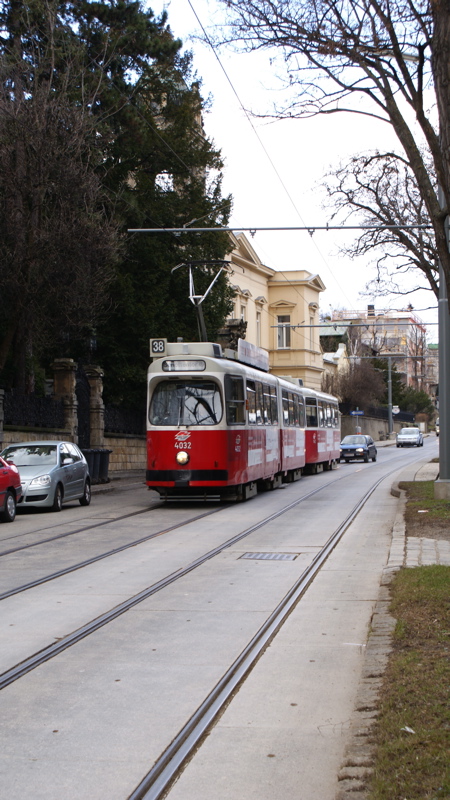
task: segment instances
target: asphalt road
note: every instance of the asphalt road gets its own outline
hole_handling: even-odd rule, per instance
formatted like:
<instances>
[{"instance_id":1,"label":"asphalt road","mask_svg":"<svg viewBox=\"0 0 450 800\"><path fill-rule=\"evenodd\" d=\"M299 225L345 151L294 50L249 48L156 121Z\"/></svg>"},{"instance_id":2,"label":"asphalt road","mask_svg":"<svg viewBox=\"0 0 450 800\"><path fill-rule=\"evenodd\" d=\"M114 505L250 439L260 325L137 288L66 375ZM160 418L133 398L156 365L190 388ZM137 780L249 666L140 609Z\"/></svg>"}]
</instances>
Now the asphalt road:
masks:
<instances>
[{"instance_id":1,"label":"asphalt road","mask_svg":"<svg viewBox=\"0 0 450 800\"><path fill-rule=\"evenodd\" d=\"M125 549L2 600L0 661L2 672L154 584L167 575L174 575L216 546L219 553L95 632L0 691L0 779L3 796L9 800L81 800L125 800L330 536L371 486L381 480L323 567L170 790L170 800L202 798L333 800L362 667L367 635L384 568L388 560L398 503L390 491L392 482L413 462L426 461L438 453L436 440L430 437L423 448L411 450L382 447L376 464L341 464L337 470L305 478L280 490L260 495L244 504L226 506L205 517L203 506L164 506L141 484L94 495L91 507L65 506L60 514L19 514L15 523L0 526L0 551L16 550L0 558L1 592L120 548ZM223 550L219 545L289 505L290 509ZM270 554L294 556L293 560L267 558Z\"/></svg>"}]
</instances>

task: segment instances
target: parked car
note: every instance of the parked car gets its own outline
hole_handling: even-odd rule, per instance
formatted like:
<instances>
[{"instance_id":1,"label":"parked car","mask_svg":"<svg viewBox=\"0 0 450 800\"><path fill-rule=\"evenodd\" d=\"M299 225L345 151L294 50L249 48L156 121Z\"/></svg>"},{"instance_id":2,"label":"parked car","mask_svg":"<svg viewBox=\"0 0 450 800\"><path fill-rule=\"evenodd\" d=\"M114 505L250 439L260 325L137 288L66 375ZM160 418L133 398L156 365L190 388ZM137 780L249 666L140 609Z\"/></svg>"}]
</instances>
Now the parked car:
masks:
<instances>
[{"instance_id":1,"label":"parked car","mask_svg":"<svg viewBox=\"0 0 450 800\"><path fill-rule=\"evenodd\" d=\"M402 447L423 446L423 436L418 427L409 427L407 428L403 428L397 433L396 440L396 447Z\"/></svg>"},{"instance_id":2,"label":"parked car","mask_svg":"<svg viewBox=\"0 0 450 800\"><path fill-rule=\"evenodd\" d=\"M91 498L91 487L88 464L81 450L74 443L59 441L37 441L35 442L23 442L11 445L3 450L1 457L16 466L20 473L22 492L21 504L25 506L51 508L55 511L60 511L64 502L78 500L83 507L89 505Z\"/></svg>"},{"instance_id":3,"label":"parked car","mask_svg":"<svg viewBox=\"0 0 450 800\"><path fill-rule=\"evenodd\" d=\"M340 460L343 460L348 463L351 460L363 459L367 463L371 458L374 463L377 458L377 449L373 440L370 436L361 434L346 435L341 442L340 449Z\"/></svg>"},{"instance_id":4,"label":"parked car","mask_svg":"<svg viewBox=\"0 0 450 800\"><path fill-rule=\"evenodd\" d=\"M13 464L8 464L7 461L0 457L0 517L3 521L8 522L14 521L16 514L16 507L22 496L22 489L20 476L17 467Z\"/></svg>"},{"instance_id":5,"label":"parked car","mask_svg":"<svg viewBox=\"0 0 450 800\"><path fill-rule=\"evenodd\" d=\"M439 416L436 420L435 424L435 428L436 436L439 437L440 430L439 421Z\"/></svg>"}]
</instances>

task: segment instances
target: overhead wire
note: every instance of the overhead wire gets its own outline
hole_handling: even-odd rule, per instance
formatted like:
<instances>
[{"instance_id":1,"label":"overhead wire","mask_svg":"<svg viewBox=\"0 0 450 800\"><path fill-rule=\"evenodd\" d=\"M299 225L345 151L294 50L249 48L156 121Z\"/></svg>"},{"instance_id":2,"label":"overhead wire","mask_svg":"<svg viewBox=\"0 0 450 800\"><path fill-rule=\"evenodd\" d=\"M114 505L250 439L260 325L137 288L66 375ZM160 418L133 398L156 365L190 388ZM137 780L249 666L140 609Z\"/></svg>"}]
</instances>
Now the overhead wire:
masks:
<instances>
[{"instance_id":1,"label":"overhead wire","mask_svg":"<svg viewBox=\"0 0 450 800\"><path fill-rule=\"evenodd\" d=\"M203 33L205 40L210 47L230 87L238 102L241 109L244 113L249 124L282 187L295 211L305 228L309 229L304 220L278 170L266 147L253 123L250 115L242 102L238 93L221 60L214 45L209 36L196 11L191 0L187 1ZM315 247L325 265L345 298L346 294L333 274L330 267L327 262L317 243L313 241ZM277 269L286 279L288 283L291 283L287 277L286 273L281 270Z\"/></svg>"},{"instance_id":2,"label":"overhead wire","mask_svg":"<svg viewBox=\"0 0 450 800\"><path fill-rule=\"evenodd\" d=\"M192 0L187 1L203 33L204 39L208 44L212 51L230 87L247 119L253 131L269 162L295 211L306 228L308 228L303 221L302 217L278 170L275 165L255 127L249 114L245 108L234 85L227 72L218 54L214 43L212 42L193 5ZM345 292L339 282L334 275L324 255L318 246L317 242L313 241L314 246L328 271L344 297L347 297ZM278 269L276 271L283 275L289 284L290 282L285 272ZM353 311L351 302L347 299L349 306L349 311Z\"/></svg>"}]
</instances>

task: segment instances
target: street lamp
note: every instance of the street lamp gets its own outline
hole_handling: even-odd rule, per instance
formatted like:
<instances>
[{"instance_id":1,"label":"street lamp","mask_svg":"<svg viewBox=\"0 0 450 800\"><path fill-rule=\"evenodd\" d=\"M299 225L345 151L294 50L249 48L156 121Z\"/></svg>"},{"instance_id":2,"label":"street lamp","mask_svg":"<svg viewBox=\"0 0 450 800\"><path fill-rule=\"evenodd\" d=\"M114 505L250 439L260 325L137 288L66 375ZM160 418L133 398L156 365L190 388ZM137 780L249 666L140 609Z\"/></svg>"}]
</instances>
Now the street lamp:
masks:
<instances>
[{"instance_id":1,"label":"street lamp","mask_svg":"<svg viewBox=\"0 0 450 800\"><path fill-rule=\"evenodd\" d=\"M434 485L434 496L439 499L450 500L450 391L450 371L449 367L450 349L450 318L446 283L442 264L439 264L439 298L438 311L439 333L439 414L440 426L439 449L439 476ZM439 185L439 200L442 208L445 204L442 189ZM445 225L446 230L447 246L449 241L448 232L448 216Z\"/></svg>"}]
</instances>

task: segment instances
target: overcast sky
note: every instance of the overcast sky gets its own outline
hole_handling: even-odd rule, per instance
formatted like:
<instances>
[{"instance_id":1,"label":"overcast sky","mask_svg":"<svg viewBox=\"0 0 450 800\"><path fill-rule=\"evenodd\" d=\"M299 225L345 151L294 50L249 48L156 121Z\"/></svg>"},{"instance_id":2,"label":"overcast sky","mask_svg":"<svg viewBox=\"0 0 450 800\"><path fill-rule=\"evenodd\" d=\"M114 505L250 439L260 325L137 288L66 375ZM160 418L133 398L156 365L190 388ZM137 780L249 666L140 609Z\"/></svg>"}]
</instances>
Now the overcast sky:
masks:
<instances>
[{"instance_id":1,"label":"overcast sky","mask_svg":"<svg viewBox=\"0 0 450 800\"><path fill-rule=\"evenodd\" d=\"M209 46L191 38L202 31L188 0L159 0L147 3L157 14L166 7L172 33L194 52L194 65L203 83L203 95L212 97L211 111L204 115L205 132L222 153L225 162L223 194L233 194L234 206L230 224L236 228L265 227L325 226L331 217L331 212L322 208L324 193L320 186L326 172L354 154L373 149L392 148L396 143L389 125L356 115L336 114L331 117L275 121L249 119L241 107L259 113L271 111L274 101L282 97L281 85L277 80L268 54L241 54L219 51L220 63ZM386 298L360 297L366 283L376 273L366 260L350 262L337 255L338 246L357 235L341 231L315 232L312 237L307 231L257 232L250 240L262 262L279 272L302 269L319 274L327 288L321 296L321 311L331 308L364 309L368 303L375 303L376 308L404 308L410 301L420 317L427 323L437 322L437 311L422 311L426 306L433 305L433 295L427 292L405 297L390 296ZM217 9L216 0L190 0L203 27L209 32ZM430 340L437 340L437 326L429 325Z\"/></svg>"}]
</instances>

